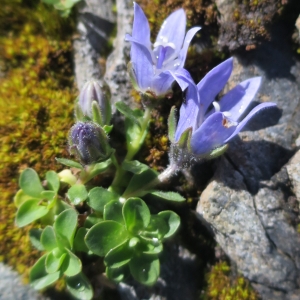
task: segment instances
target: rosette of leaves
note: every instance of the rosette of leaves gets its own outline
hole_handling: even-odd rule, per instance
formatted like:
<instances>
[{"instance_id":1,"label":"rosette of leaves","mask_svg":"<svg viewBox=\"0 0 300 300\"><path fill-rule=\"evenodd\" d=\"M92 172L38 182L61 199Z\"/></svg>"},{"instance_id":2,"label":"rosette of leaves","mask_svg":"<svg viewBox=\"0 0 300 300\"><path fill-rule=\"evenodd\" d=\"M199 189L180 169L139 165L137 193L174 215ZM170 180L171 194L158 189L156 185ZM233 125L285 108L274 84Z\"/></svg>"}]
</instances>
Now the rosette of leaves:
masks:
<instances>
[{"instance_id":1,"label":"rosette of leaves","mask_svg":"<svg viewBox=\"0 0 300 300\"><path fill-rule=\"evenodd\" d=\"M17 193L14 199L14 203L18 209L16 216L16 223L18 227L23 227L39 219L42 219L42 223L53 223L54 217L64 210L71 207L59 198L58 193L60 186L60 180L58 174L53 171L48 171L46 174L47 189L44 188L37 173L33 169L29 168L22 171L19 181L19 185L21 188Z\"/></svg>"},{"instance_id":2,"label":"rosette of leaves","mask_svg":"<svg viewBox=\"0 0 300 300\"><path fill-rule=\"evenodd\" d=\"M163 211L155 215L151 215L149 208L142 199L135 197L127 199L123 205L115 194L98 187L91 190L89 194L88 202L99 214L103 213L103 218L97 220L97 223L90 228L85 236L85 243L89 250L93 253L104 258L104 262L106 266L106 275L111 279L117 282L123 281L130 274L139 282L149 286L154 284L158 279L160 272L159 254L162 252L163 248L162 242L173 235L179 227L180 219L178 215L171 211ZM105 192L106 197L103 197ZM110 198L109 202L106 201Z\"/></svg>"},{"instance_id":3,"label":"rosette of leaves","mask_svg":"<svg viewBox=\"0 0 300 300\"><path fill-rule=\"evenodd\" d=\"M81 261L73 252L74 238L77 227L77 212L72 208L64 211L58 215L53 225L54 226L47 226L42 230L36 230L36 244L40 250L47 252L35 263L30 272L30 282L33 287L38 290L42 289L52 284L65 275L67 287L71 294L77 298L82 300L87 299L91 299L93 295L92 288L88 280L82 272L82 265Z\"/></svg>"}]
</instances>

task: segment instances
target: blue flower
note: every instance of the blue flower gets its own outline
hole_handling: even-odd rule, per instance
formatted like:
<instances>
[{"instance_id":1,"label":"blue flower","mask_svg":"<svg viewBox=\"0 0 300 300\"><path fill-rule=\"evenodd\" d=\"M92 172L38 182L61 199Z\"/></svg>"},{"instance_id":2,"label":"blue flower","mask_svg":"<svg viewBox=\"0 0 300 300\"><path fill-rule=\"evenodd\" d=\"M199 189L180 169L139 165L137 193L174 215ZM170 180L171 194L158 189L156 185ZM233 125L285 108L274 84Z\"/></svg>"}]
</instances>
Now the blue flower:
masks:
<instances>
[{"instance_id":1,"label":"blue flower","mask_svg":"<svg viewBox=\"0 0 300 300\"><path fill-rule=\"evenodd\" d=\"M213 69L196 85L192 85L187 89L186 100L182 105L180 109L180 115L175 134L174 141L174 146L179 143L185 132L190 132L188 149L190 153L196 158L207 157L213 153L216 149L224 148L225 145L238 134L254 115L263 109L275 106L277 104L269 102L260 104L250 111L248 115L242 118L243 114L253 99L260 86L261 81L261 77L256 77L245 80L232 89L217 102L215 100L216 97L226 84L231 74L233 66L233 60L230 58L217 66Z\"/></svg>"},{"instance_id":2,"label":"blue flower","mask_svg":"<svg viewBox=\"0 0 300 300\"><path fill-rule=\"evenodd\" d=\"M195 27L191 29L185 35L186 23L186 16L184 10L180 9L172 13L164 22L161 27L152 49L150 38L150 30L148 21L144 13L138 4L134 3L134 18L132 36L126 34L126 40L131 42L131 61L129 69L132 79L134 85L137 90L143 93L149 94L156 98L170 94L172 90L172 85L176 79L182 90L186 89L191 79L190 75L183 67L186 59L188 47L193 37L201 27Z\"/></svg>"}]
</instances>

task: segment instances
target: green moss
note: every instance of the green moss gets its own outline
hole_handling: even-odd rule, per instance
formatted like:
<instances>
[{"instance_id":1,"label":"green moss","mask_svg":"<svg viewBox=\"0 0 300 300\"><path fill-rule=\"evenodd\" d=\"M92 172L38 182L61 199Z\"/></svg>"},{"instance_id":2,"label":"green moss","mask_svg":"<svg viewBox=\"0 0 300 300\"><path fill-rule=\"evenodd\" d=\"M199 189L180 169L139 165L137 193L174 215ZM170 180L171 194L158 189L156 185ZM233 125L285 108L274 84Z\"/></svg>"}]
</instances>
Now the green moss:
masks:
<instances>
[{"instance_id":1,"label":"green moss","mask_svg":"<svg viewBox=\"0 0 300 300\"><path fill-rule=\"evenodd\" d=\"M251 287L249 283L244 277L240 276L233 278L230 275L230 269L229 265L225 262L220 262L215 265L207 275L207 284L208 284L206 292L201 298L201 300L256 300L259 298L255 292Z\"/></svg>"},{"instance_id":2,"label":"green moss","mask_svg":"<svg viewBox=\"0 0 300 300\"><path fill-rule=\"evenodd\" d=\"M0 205L0 260L4 261L13 266L18 272L27 274L37 257L37 253L31 246L27 232L30 227L21 230L14 225L14 218L16 210L13 203L13 197L18 187L18 177L23 168L34 167L42 177L47 170L62 168L53 160L57 156L67 156L66 150L67 146L66 141L68 131L73 122L73 103L76 96L73 84L72 71L70 61L71 54L70 23L64 23L56 12L35 1L3 0L0 19L0 32L6 32L0 39L2 75L0 79L0 141L1 145L0 152L1 167L0 172L0 190L1 194Z\"/></svg>"}]
</instances>

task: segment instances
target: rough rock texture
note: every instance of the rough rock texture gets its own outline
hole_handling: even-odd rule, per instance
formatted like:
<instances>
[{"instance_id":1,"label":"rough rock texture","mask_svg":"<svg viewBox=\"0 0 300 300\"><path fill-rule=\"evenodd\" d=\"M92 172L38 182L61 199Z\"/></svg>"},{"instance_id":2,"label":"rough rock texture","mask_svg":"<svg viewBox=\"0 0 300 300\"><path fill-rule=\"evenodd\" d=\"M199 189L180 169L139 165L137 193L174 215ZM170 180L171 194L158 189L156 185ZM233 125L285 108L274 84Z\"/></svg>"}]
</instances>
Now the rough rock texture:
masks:
<instances>
[{"instance_id":1,"label":"rough rock texture","mask_svg":"<svg viewBox=\"0 0 300 300\"><path fill-rule=\"evenodd\" d=\"M74 50L74 55L75 75L79 91L86 81L93 78L98 79L103 78L105 71L105 67L101 65L99 60L104 57L108 42L116 21L116 17L113 13L113 9L114 1L110 0L88 0L80 2L78 10L79 16L77 28L79 33L76 39L75 37L73 44Z\"/></svg>"},{"instance_id":2,"label":"rough rock texture","mask_svg":"<svg viewBox=\"0 0 300 300\"><path fill-rule=\"evenodd\" d=\"M217 241L234 263L242 274L250 280L263 299L300 299L300 238L295 228L299 221L299 206L295 199L299 188L299 175L296 173L299 167L299 154L286 165L297 149L295 141L300 134L300 64L294 60L287 44L282 40L278 39L278 43L266 43L257 50L250 53L243 53L235 59L233 75L229 83L229 88L247 78L259 75L263 76L263 82L257 97L257 101L270 101L278 103L278 108L267 110L255 117L240 136L230 143L229 151L218 162L216 171L209 184L202 194L197 209L200 219L204 219L212 227Z\"/></svg>"}]
</instances>

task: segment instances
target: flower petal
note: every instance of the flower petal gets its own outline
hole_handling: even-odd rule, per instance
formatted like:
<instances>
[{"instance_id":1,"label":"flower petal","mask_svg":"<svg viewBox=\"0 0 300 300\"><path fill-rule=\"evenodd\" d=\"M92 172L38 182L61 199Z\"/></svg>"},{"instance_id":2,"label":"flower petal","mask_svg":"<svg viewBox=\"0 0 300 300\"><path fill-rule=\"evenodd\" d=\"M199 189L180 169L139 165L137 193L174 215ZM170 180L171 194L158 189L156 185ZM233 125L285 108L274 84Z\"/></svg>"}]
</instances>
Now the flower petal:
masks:
<instances>
[{"instance_id":1,"label":"flower petal","mask_svg":"<svg viewBox=\"0 0 300 300\"><path fill-rule=\"evenodd\" d=\"M235 87L231 90L220 100L219 104L222 112L228 111L231 114L230 117L233 121L237 121L247 108L254 97L260 86L261 82L261 77L255 77L246 80L242 82Z\"/></svg>"},{"instance_id":2,"label":"flower petal","mask_svg":"<svg viewBox=\"0 0 300 300\"><path fill-rule=\"evenodd\" d=\"M154 92L156 96L163 96L167 94L169 92L171 92L173 81L174 83L174 78L168 73L160 73L159 75L154 78L151 86L151 90Z\"/></svg>"},{"instance_id":3,"label":"flower petal","mask_svg":"<svg viewBox=\"0 0 300 300\"><path fill-rule=\"evenodd\" d=\"M147 48L150 50L151 49L150 34L150 29L148 21L143 11L140 6L136 3L134 1L134 17L132 33L132 37L142 44Z\"/></svg>"},{"instance_id":4,"label":"flower petal","mask_svg":"<svg viewBox=\"0 0 300 300\"><path fill-rule=\"evenodd\" d=\"M236 126L226 126L226 119L221 112L217 112L209 116L197 130L193 133L191 141L191 147L194 154L199 155L204 155L209 153L216 148L223 146L228 138L235 130Z\"/></svg>"},{"instance_id":5,"label":"flower petal","mask_svg":"<svg viewBox=\"0 0 300 300\"><path fill-rule=\"evenodd\" d=\"M133 71L135 76L136 82L141 92L145 92L151 87L153 78L154 78L154 74L151 55L147 48L140 44L133 41L131 41L131 60Z\"/></svg>"},{"instance_id":6,"label":"flower petal","mask_svg":"<svg viewBox=\"0 0 300 300\"><path fill-rule=\"evenodd\" d=\"M201 28L202 27L195 27L191 29L190 29L187 33L185 37L183 45L179 55L179 60L180 64L179 67L183 67L185 62L189 45L194 36Z\"/></svg>"},{"instance_id":7,"label":"flower petal","mask_svg":"<svg viewBox=\"0 0 300 300\"><path fill-rule=\"evenodd\" d=\"M238 125L232 135L228 137L225 141L226 144L229 141L240 132L243 128L250 120L255 114L264 109L276 106L276 104L271 102L266 102L268 103L262 103L257 106L253 109L251 111Z\"/></svg>"},{"instance_id":8,"label":"flower petal","mask_svg":"<svg viewBox=\"0 0 300 300\"><path fill-rule=\"evenodd\" d=\"M194 132L195 128L196 130L198 116L199 112L199 108L198 93L196 85L190 84L187 90L186 95L186 100L181 106L179 114L179 119L176 130L175 135L175 141L179 140L181 135L187 128L192 127Z\"/></svg>"},{"instance_id":9,"label":"flower petal","mask_svg":"<svg viewBox=\"0 0 300 300\"><path fill-rule=\"evenodd\" d=\"M214 68L198 83L197 87L200 95L200 99L202 107L201 117L202 121L204 119L204 115L206 111L209 106L215 99L217 95L223 88L227 82L231 74L233 66L233 60L234 59L230 58L225 61Z\"/></svg>"},{"instance_id":10,"label":"flower petal","mask_svg":"<svg viewBox=\"0 0 300 300\"><path fill-rule=\"evenodd\" d=\"M173 51L169 51L166 53L165 60L168 60L171 55L174 55L174 51L175 52L177 56L182 46L185 34L186 26L186 17L185 13L183 9L179 9L170 15L169 15L162 25L156 39L156 43L173 43L175 48Z\"/></svg>"}]
</instances>

